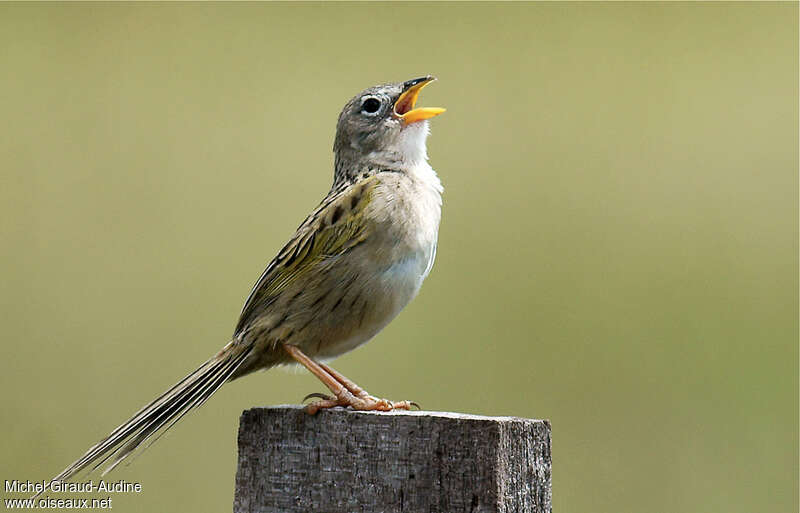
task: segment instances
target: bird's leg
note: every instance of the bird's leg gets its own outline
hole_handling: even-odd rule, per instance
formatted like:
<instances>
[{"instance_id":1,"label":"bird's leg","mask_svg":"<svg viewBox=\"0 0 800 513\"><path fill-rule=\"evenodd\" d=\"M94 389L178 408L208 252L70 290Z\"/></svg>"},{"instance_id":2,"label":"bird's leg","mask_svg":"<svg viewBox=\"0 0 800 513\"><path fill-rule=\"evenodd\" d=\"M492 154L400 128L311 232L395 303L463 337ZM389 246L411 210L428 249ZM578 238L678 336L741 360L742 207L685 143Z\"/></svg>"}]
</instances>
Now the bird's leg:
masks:
<instances>
[{"instance_id":1,"label":"bird's leg","mask_svg":"<svg viewBox=\"0 0 800 513\"><path fill-rule=\"evenodd\" d=\"M349 391L356 396L363 399L369 398L370 396L366 391L337 371L324 363L319 363L320 367L333 377Z\"/></svg>"},{"instance_id":2,"label":"bird's leg","mask_svg":"<svg viewBox=\"0 0 800 513\"><path fill-rule=\"evenodd\" d=\"M284 348L291 357L306 368L326 385L330 391L334 394L335 398L328 398L313 402L306 406L307 413L314 415L319 409L330 408L337 406L349 406L356 410L365 411L373 410L388 411L395 409L410 409L413 403L408 401L401 401L395 402L370 396L367 392L339 373L326 365L318 363L306 355L298 347L283 343Z\"/></svg>"},{"instance_id":3,"label":"bird's leg","mask_svg":"<svg viewBox=\"0 0 800 513\"><path fill-rule=\"evenodd\" d=\"M348 378L329 366L323 363L319 363L320 366L349 391L354 395L362 399L376 401L387 401L391 403L394 409L405 409L410 410L412 405L413 406L420 410L421 408L416 402L410 401L397 401L393 402L383 399L379 399L370 395L370 394Z\"/></svg>"}]
</instances>

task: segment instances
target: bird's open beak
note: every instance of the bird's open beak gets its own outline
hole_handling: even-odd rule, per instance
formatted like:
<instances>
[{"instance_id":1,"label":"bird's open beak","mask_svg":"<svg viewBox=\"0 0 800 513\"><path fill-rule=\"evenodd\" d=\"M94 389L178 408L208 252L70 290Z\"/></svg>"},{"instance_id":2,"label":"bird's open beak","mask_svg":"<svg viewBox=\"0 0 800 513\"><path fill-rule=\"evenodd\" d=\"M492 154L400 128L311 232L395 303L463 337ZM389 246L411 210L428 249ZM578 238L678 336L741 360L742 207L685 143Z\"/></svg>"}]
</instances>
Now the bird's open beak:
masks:
<instances>
[{"instance_id":1,"label":"bird's open beak","mask_svg":"<svg viewBox=\"0 0 800 513\"><path fill-rule=\"evenodd\" d=\"M414 108L420 92L425 86L436 79L430 75L426 77L410 80L404 83L404 90L397 100L394 105L394 114L403 121L406 125L431 118L445 112L446 109L433 107L419 108Z\"/></svg>"}]
</instances>

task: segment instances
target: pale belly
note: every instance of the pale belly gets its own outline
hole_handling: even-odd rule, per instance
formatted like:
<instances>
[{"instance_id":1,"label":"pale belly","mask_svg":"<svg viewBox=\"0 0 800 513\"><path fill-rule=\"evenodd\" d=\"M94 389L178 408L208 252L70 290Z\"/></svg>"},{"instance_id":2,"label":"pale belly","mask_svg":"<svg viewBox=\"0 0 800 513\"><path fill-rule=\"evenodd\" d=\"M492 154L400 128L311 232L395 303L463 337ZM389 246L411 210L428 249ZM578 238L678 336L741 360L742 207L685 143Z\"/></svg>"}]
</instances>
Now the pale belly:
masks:
<instances>
[{"instance_id":1,"label":"pale belly","mask_svg":"<svg viewBox=\"0 0 800 513\"><path fill-rule=\"evenodd\" d=\"M317 357L324 360L333 358L356 348L371 339L399 314L402 309L417 295L424 280L430 270L435 253L435 242L432 247L420 252L416 252L367 278L363 283L364 295L368 297L367 304L367 311L360 323L356 323L357 319L355 313L351 321L344 324L350 324L351 331L348 336L324 344L315 352Z\"/></svg>"}]
</instances>

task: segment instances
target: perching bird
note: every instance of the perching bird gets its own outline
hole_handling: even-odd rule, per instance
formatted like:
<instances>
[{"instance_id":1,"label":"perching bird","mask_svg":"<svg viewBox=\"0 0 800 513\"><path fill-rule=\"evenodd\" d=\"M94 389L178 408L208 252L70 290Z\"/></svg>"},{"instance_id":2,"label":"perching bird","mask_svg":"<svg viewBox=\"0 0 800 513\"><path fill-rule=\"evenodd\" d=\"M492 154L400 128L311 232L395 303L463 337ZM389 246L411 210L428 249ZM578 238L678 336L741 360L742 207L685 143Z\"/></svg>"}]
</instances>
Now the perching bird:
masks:
<instances>
[{"instance_id":1,"label":"perching bird","mask_svg":"<svg viewBox=\"0 0 800 513\"><path fill-rule=\"evenodd\" d=\"M414 108L421 89L435 78L427 77L369 88L348 101L339 116L334 145L335 160L334 181L329 193L300 226L259 278L245 303L231 341L205 363L147 405L53 479L63 481L88 468L104 465L107 473L145 443L151 443L187 413L201 405L225 383L258 370L296 362L306 367L329 388L333 396L325 396L306 407L309 413L335 406L348 406L358 410L410 409L410 401L394 402L373 397L319 360L333 358L361 345L377 334L415 297L434 263L441 212L441 182L427 161L428 119L445 111L440 108Z\"/></svg>"}]
</instances>

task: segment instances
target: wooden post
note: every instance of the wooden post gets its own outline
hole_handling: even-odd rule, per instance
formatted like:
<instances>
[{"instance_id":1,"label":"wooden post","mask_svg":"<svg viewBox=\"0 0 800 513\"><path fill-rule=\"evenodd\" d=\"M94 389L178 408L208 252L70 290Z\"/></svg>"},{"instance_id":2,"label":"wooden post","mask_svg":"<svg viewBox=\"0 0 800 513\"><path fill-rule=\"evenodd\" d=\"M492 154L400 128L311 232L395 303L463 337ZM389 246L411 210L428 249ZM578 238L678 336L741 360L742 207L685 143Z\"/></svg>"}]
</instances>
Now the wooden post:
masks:
<instances>
[{"instance_id":1,"label":"wooden post","mask_svg":"<svg viewBox=\"0 0 800 513\"><path fill-rule=\"evenodd\" d=\"M551 478L550 423L545 420L531 420L508 417L489 417L437 412L356 412L339 408L308 416L298 405L248 409L241 417L238 439L239 453L234 504L234 513L300 512L349 513L437 512L442 513L512 512L551 513Z\"/></svg>"}]
</instances>

